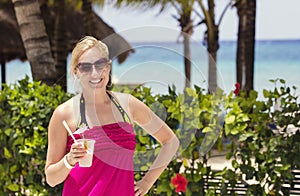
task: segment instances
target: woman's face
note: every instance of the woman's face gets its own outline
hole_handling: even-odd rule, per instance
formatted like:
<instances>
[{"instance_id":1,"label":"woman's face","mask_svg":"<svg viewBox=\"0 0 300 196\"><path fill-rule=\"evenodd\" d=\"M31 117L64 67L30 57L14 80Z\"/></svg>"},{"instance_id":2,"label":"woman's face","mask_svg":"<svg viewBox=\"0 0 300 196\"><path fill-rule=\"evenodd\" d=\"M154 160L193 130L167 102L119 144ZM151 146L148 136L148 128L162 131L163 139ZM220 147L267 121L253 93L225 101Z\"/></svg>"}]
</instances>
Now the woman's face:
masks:
<instances>
[{"instance_id":1,"label":"woman's face","mask_svg":"<svg viewBox=\"0 0 300 196\"><path fill-rule=\"evenodd\" d=\"M96 47L92 47L86 51L80 56L78 60L78 64L76 70L76 74L82 86L83 90L87 90L106 89L106 86L109 80L110 67L110 63L108 57L103 54L100 49Z\"/></svg>"}]
</instances>

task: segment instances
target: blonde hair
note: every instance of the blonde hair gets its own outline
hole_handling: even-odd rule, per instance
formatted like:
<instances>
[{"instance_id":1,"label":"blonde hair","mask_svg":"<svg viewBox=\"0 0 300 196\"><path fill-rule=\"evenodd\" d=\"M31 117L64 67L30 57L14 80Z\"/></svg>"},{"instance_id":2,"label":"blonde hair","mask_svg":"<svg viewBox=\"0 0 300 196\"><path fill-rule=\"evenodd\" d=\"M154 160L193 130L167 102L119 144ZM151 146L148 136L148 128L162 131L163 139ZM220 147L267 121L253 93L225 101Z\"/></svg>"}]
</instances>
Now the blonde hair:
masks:
<instances>
[{"instance_id":1,"label":"blonde hair","mask_svg":"<svg viewBox=\"0 0 300 196\"><path fill-rule=\"evenodd\" d=\"M101 52L103 52L106 57L109 58L109 53L107 45L102 42L99 40L91 36L85 36L77 43L72 52L72 54L70 68L71 73L74 73L75 70L77 65L78 65L78 61L80 57L84 52L93 47L97 47L99 48Z\"/></svg>"}]
</instances>

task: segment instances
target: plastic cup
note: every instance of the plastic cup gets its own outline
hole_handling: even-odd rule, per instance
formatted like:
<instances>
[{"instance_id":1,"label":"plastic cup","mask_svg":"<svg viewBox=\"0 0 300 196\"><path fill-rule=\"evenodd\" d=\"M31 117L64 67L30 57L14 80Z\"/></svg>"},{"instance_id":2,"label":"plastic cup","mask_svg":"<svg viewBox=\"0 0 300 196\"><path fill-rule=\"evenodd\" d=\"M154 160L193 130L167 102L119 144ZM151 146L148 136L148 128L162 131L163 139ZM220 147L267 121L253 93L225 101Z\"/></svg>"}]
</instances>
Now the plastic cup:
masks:
<instances>
[{"instance_id":1,"label":"plastic cup","mask_svg":"<svg viewBox=\"0 0 300 196\"><path fill-rule=\"evenodd\" d=\"M90 167L92 164L94 148L95 140L91 139L78 139L77 141L83 145L84 145L85 148L87 153L79 162L79 166L82 167Z\"/></svg>"}]
</instances>

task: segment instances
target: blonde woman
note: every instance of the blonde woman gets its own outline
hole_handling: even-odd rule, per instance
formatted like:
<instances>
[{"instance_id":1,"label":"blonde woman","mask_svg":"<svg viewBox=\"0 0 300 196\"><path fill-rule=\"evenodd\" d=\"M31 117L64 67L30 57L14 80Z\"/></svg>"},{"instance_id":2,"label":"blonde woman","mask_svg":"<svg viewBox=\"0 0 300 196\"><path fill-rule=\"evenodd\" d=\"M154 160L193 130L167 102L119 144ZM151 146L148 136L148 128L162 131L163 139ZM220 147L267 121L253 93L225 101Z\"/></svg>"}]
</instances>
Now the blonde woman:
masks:
<instances>
[{"instance_id":1,"label":"blonde woman","mask_svg":"<svg viewBox=\"0 0 300 196\"><path fill-rule=\"evenodd\" d=\"M64 182L63 195L101 195L110 196L121 195L128 196L132 195L139 196L145 195L172 159L178 149L179 141L171 129L143 103L129 94L113 92L107 90L107 86L110 80L111 61L109 59L108 47L102 42L90 36L86 36L78 42L72 52L71 71L79 82L82 88L82 92L57 107L54 112L50 121L48 131L48 149L45 170L47 183L53 187L60 183ZM158 141L162 144L160 152L154 161L151 167L140 181L134 183L134 170L133 155L136 143L133 127L133 123L138 124ZM78 139L82 137L96 140L93 161L91 167L80 167L78 162L84 158L87 154L84 146L78 143L74 143L61 122L66 121L72 131L74 136Z\"/></svg>"}]
</instances>

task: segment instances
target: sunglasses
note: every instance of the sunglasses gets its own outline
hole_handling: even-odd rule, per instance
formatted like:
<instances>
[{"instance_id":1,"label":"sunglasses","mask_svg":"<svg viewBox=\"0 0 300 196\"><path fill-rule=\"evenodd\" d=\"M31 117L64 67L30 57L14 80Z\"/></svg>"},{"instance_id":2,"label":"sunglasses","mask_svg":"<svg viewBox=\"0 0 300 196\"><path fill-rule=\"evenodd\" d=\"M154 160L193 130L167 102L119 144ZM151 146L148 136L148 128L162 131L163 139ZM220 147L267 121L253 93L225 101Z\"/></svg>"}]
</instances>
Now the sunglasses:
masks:
<instances>
[{"instance_id":1,"label":"sunglasses","mask_svg":"<svg viewBox=\"0 0 300 196\"><path fill-rule=\"evenodd\" d=\"M104 58L102 58L98 60L93 63L85 62L78 63L77 68L78 68L80 72L84 73L88 73L92 72L93 68L94 65L94 67L97 72L101 71L105 68L106 68L107 65L111 63L111 60Z\"/></svg>"}]
</instances>

